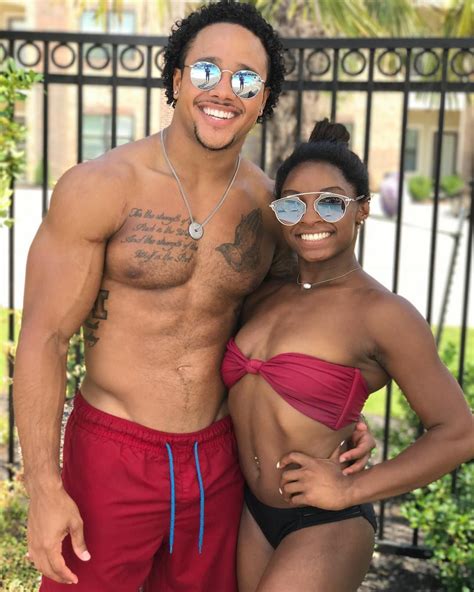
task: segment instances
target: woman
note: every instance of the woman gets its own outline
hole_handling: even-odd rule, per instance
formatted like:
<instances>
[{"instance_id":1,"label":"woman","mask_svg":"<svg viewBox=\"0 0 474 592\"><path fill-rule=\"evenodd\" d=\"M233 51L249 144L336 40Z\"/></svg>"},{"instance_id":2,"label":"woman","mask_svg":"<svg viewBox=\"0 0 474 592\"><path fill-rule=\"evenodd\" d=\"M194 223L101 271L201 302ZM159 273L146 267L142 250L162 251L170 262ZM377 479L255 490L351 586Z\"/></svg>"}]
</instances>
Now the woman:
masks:
<instances>
[{"instance_id":1,"label":"woman","mask_svg":"<svg viewBox=\"0 0 474 592\"><path fill-rule=\"evenodd\" d=\"M433 481L474 455L472 419L461 389L439 359L428 324L406 300L390 292L362 270L353 252L358 230L369 214L369 186L367 168L348 147L349 134L343 126L324 121L317 124L308 143L300 145L278 170L272 209L282 225L283 237L298 256L299 274L295 283L265 285L245 303L243 328L228 345L222 367L223 378L230 390L229 405L236 432L242 469L247 483L238 554L239 588L241 592L352 591L358 588L370 564L374 542L375 518L370 502L397 495ZM356 474L346 475L331 454L340 442L348 437L368 395L384 386L392 378L399 384L427 431L398 457Z\"/></svg>"}]
</instances>

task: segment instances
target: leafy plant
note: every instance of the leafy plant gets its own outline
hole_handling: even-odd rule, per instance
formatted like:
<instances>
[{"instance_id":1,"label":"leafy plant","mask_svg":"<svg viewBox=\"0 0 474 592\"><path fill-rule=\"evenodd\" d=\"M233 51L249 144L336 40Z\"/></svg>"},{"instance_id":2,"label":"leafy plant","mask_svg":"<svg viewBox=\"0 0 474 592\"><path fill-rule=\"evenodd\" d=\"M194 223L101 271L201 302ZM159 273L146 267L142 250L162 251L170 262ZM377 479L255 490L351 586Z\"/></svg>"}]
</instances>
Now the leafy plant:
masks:
<instances>
[{"instance_id":1,"label":"leafy plant","mask_svg":"<svg viewBox=\"0 0 474 592\"><path fill-rule=\"evenodd\" d=\"M26 537L26 529L28 502L20 478L16 475L13 481L0 481L0 590L7 592L32 592L38 589L40 576L32 564L24 558L27 550ZM82 334L78 333L71 338L67 359L67 387L66 395L69 399L73 396L84 373L84 352ZM8 427L7 422L0 421L0 438L8 436ZM70 405L66 405L65 418L70 411Z\"/></svg>"},{"instance_id":2,"label":"leafy plant","mask_svg":"<svg viewBox=\"0 0 474 592\"><path fill-rule=\"evenodd\" d=\"M429 199L432 195L433 189L433 184L432 179L421 175L417 175L410 178L408 182L408 186L409 192L412 198L416 201L425 201Z\"/></svg>"},{"instance_id":3,"label":"leafy plant","mask_svg":"<svg viewBox=\"0 0 474 592\"><path fill-rule=\"evenodd\" d=\"M449 474L422 489L415 490L411 495L411 499L402 505L401 512L408 520L412 527L420 528L424 534L424 541L433 551L432 561L436 564L447 592L456 592L474 590L474 463L462 465L457 475L455 496L452 492L452 478Z\"/></svg>"},{"instance_id":4,"label":"leafy plant","mask_svg":"<svg viewBox=\"0 0 474 592\"><path fill-rule=\"evenodd\" d=\"M453 197L461 193L465 186L464 180L458 175L454 174L444 176L440 181L440 185L445 194L449 197Z\"/></svg>"},{"instance_id":5,"label":"leafy plant","mask_svg":"<svg viewBox=\"0 0 474 592\"><path fill-rule=\"evenodd\" d=\"M13 182L23 170L25 166L25 152L19 149L19 144L25 139L27 127L15 121L15 107L17 102L26 100L27 92L34 84L42 79L41 75L33 71L18 68L14 60L10 58L5 61L4 69L0 72L0 226L9 226L13 222L9 217L9 208L11 203L12 187Z\"/></svg>"},{"instance_id":6,"label":"leafy plant","mask_svg":"<svg viewBox=\"0 0 474 592\"><path fill-rule=\"evenodd\" d=\"M455 493L454 495L452 475L447 475L424 488L418 489L406 496L400 510L413 528L420 528L424 536L424 543L433 550L432 560L439 570L439 574L447 592L468 592L474 589L474 464L463 464L457 471ZM396 429L392 429L390 436L390 457L395 456L414 441L418 428L418 418L402 396L402 418ZM474 363L468 362L464 371L463 384L468 405L474 408ZM457 375L458 353L456 346L452 343L448 343L442 352L441 357L453 375Z\"/></svg>"},{"instance_id":7,"label":"leafy plant","mask_svg":"<svg viewBox=\"0 0 474 592\"><path fill-rule=\"evenodd\" d=\"M10 592L32 592L38 588L39 582L39 575L35 568L25 557L27 549L26 538L27 500L22 484L16 476L12 481L0 481L0 589Z\"/></svg>"},{"instance_id":8,"label":"leafy plant","mask_svg":"<svg viewBox=\"0 0 474 592\"><path fill-rule=\"evenodd\" d=\"M67 377L66 394L67 398L72 398L74 395L85 373L84 358L84 345L82 331L73 335L70 341L67 359Z\"/></svg>"}]
</instances>

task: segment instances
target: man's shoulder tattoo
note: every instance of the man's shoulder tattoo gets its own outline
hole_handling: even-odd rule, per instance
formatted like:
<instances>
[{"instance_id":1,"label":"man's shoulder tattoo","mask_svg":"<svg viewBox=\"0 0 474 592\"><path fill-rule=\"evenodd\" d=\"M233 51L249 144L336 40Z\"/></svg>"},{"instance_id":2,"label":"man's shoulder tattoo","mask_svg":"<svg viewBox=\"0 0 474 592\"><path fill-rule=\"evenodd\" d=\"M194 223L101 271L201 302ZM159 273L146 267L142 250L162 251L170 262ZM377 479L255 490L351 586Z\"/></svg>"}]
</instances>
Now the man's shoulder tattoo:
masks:
<instances>
[{"instance_id":1,"label":"man's shoulder tattoo","mask_svg":"<svg viewBox=\"0 0 474 592\"><path fill-rule=\"evenodd\" d=\"M242 215L240 223L236 226L234 241L233 243L224 243L216 247L216 251L221 253L231 268L238 272L247 272L255 270L258 266L260 262L260 247L263 234L263 219L261 210L258 208L252 211L247 215Z\"/></svg>"}]
</instances>

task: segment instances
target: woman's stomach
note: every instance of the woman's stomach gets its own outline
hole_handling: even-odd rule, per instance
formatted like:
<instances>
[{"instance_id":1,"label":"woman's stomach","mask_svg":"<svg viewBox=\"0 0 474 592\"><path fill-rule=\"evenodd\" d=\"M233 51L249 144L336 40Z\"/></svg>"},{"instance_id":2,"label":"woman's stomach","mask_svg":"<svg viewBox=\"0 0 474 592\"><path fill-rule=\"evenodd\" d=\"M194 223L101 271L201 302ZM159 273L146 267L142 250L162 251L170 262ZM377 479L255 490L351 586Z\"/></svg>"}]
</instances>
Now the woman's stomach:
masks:
<instances>
[{"instance_id":1,"label":"woman's stomach","mask_svg":"<svg viewBox=\"0 0 474 592\"><path fill-rule=\"evenodd\" d=\"M241 469L248 485L252 491L262 502L275 507L289 507L279 492L282 469L277 468L277 462L287 453L296 451L318 458L329 458L333 453L336 463L340 453L347 448L346 441L353 432L354 424L350 424L338 430L334 430L300 412L288 403L259 376L246 375L229 392L229 408L232 418L237 439Z\"/></svg>"}]
</instances>

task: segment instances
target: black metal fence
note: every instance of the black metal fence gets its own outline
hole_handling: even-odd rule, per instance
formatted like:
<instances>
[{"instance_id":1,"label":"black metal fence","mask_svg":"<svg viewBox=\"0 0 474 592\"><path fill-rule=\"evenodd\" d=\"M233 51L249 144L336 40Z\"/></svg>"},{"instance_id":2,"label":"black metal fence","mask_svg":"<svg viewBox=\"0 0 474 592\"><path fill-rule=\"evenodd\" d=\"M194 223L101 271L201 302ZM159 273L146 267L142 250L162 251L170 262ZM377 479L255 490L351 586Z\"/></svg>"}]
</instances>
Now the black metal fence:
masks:
<instances>
[{"instance_id":1,"label":"black metal fence","mask_svg":"<svg viewBox=\"0 0 474 592\"><path fill-rule=\"evenodd\" d=\"M369 164L374 93L398 93L402 99L401 120L401 143L398 157L399 181L392 268L391 290L398 292L401 264L400 255L403 238L403 202L406 143L410 93L428 93L436 98L436 113L437 125L433 164L434 196L430 231L430 252L426 275L428 284L425 317L432 324L436 269L443 132L445 128L447 97L452 93L464 96L469 106L474 88L473 39L323 39L285 39L287 70L284 92L294 100L294 141L301 141L305 119L304 97L309 93L325 93L329 98L329 118L338 119L338 99L340 93L359 92L365 95L363 159ZM160 37L4 31L0 33L0 63L12 55L21 66L41 72L43 76L43 91L40 101L42 145L41 151L42 207L43 215L48 209L48 195L51 129L55 119L50 112L50 90L58 85L74 85L77 105L75 123L77 130L76 161L82 162L84 154L84 90L86 86L110 88L111 147L116 147L118 134L117 118L118 90L125 87L144 89L143 106L135 105L144 112L142 136L151 133L152 91L163 87L161 76L162 54L167 39ZM467 191L467 223L461 225L453 253L452 275L455 256L459 248L461 228L467 228L465 264L462 274L463 289L462 302L458 302L460 327L458 380L462 387L466 355L469 293L470 289L474 208L474 185L471 181L471 189ZM418 544L416 531L411 545L385 539L385 504L381 503L379 518L379 545L381 549L414 556L426 556L429 552ZM269 150L275 123L270 122L263 125L260 133L259 164L266 171L270 168ZM8 300L10 308L14 308L15 262L15 226L9 230ZM12 390L9 386L9 438L8 461L13 465L16 459L13 432ZM391 387L387 388L383 458L389 455ZM364 260L364 235L363 231L359 241L359 259ZM15 341L14 319L10 314L9 339ZM9 374L13 372L13 360L9 358ZM15 199L9 215L15 217Z\"/></svg>"}]
</instances>

